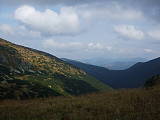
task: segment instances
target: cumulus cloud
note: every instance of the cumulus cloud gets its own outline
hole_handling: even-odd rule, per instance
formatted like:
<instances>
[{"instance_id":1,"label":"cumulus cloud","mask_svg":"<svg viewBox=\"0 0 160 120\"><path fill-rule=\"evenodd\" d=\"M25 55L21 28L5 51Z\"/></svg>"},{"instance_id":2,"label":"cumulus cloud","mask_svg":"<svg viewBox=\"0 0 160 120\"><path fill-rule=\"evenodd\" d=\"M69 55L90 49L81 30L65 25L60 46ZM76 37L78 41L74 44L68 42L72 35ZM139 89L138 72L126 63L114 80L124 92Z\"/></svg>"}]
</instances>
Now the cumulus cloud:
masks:
<instances>
[{"instance_id":1,"label":"cumulus cloud","mask_svg":"<svg viewBox=\"0 0 160 120\"><path fill-rule=\"evenodd\" d=\"M46 48L50 48L57 49L61 50L60 49L65 51L72 50L83 50L81 51L85 50L90 51L94 50L92 51L97 50L107 50L109 51L113 49L111 48L113 47L102 44L98 43L91 43L93 42L88 43L76 42L62 42L51 39L49 39L44 41L43 42L43 46Z\"/></svg>"},{"instance_id":2,"label":"cumulus cloud","mask_svg":"<svg viewBox=\"0 0 160 120\"><path fill-rule=\"evenodd\" d=\"M23 42L29 46L39 47L38 49L42 48L41 43L43 40L43 45L45 46L47 50L59 51L63 50L63 52L70 50L67 54L68 55L77 56L77 53L82 51L81 56L86 55L86 57L90 56L92 50L94 56L101 55L95 52L102 53L104 51L112 51L109 53L115 53L121 55L129 54L134 53L131 55L137 56L137 51L141 51L144 54L148 54L155 46L154 39L160 40L160 30L151 30L151 27L155 29L154 25L158 26L158 23L149 19L156 19L159 23L160 17L160 0L37 0L0 0L1 11L4 15L7 14L12 14L14 11L14 16L17 21L12 20L12 16L6 17L0 15L2 22L7 24L0 25L0 35L5 34L5 36L10 36L11 40L13 39L19 43L19 40L24 38ZM120 36L125 39L133 39L128 41L118 41L115 37L115 32ZM83 26L86 32L78 36L71 37L62 35L75 35L81 32ZM113 32L112 25L116 25ZM70 51L77 51L73 55ZM143 49L149 46L150 49ZM22 36L21 38L17 38L16 36ZM155 53L156 49L151 53ZM146 39L146 42L141 39ZM126 24L124 25L117 25L119 24ZM116 48L112 47L110 46L116 46ZM148 30L150 32L144 32ZM38 36L41 39L37 39ZM44 39L50 39L45 41ZM157 46L157 52L159 49ZM118 50L122 48L124 50ZM18 20L20 22L17 24ZM107 42L109 44L104 44ZM55 38L56 40L51 39ZM12 26L6 25L8 24ZM142 28L142 30L138 28Z\"/></svg>"},{"instance_id":3,"label":"cumulus cloud","mask_svg":"<svg viewBox=\"0 0 160 120\"><path fill-rule=\"evenodd\" d=\"M148 35L152 38L158 40L160 40L160 30L154 30L149 32L148 31Z\"/></svg>"},{"instance_id":4,"label":"cumulus cloud","mask_svg":"<svg viewBox=\"0 0 160 120\"><path fill-rule=\"evenodd\" d=\"M22 6L16 9L15 14L14 13L15 18L27 26L33 29L41 32L42 33L49 35L61 34L62 35L71 35L76 34L79 32L80 28L79 18L78 16L72 7L65 7L61 8L59 13L54 11L50 9L46 9L46 10L42 12L37 10L33 7L32 6L28 6L24 5L26 6Z\"/></svg>"},{"instance_id":5,"label":"cumulus cloud","mask_svg":"<svg viewBox=\"0 0 160 120\"><path fill-rule=\"evenodd\" d=\"M14 34L14 30L13 29L10 25L4 24L0 24L0 32L7 35L13 35Z\"/></svg>"},{"instance_id":6,"label":"cumulus cloud","mask_svg":"<svg viewBox=\"0 0 160 120\"><path fill-rule=\"evenodd\" d=\"M86 46L88 46L88 49L92 49L103 50L105 49L110 51L112 48L113 47L109 46L103 45L99 43L91 43L93 42L90 43Z\"/></svg>"},{"instance_id":7,"label":"cumulus cloud","mask_svg":"<svg viewBox=\"0 0 160 120\"><path fill-rule=\"evenodd\" d=\"M82 43L76 42L56 42L58 41L51 39L47 39L49 40L45 40L43 43L43 45L45 48L49 48L52 47L50 48L63 49L68 49L69 48L74 49L78 49L83 47Z\"/></svg>"},{"instance_id":8,"label":"cumulus cloud","mask_svg":"<svg viewBox=\"0 0 160 120\"><path fill-rule=\"evenodd\" d=\"M30 38L40 38L41 36L41 34L39 32L35 31L29 30L24 26L13 26L6 24L0 24L0 35L3 35L7 37L7 36L14 37L18 37L16 36L20 37L24 37L27 38L25 37Z\"/></svg>"},{"instance_id":9,"label":"cumulus cloud","mask_svg":"<svg viewBox=\"0 0 160 120\"><path fill-rule=\"evenodd\" d=\"M5 5L9 6L29 4L30 5L49 6L53 6L58 4L59 5L69 5L76 6L85 4L89 4L90 5L98 3L102 5L107 4L114 3L112 2L120 4L126 7L129 7L133 9L137 9L142 11L145 15L153 19L159 20L160 18L159 12L160 6L160 1L158 0L99 0L101 1L97 0L0 0L0 6L5 6Z\"/></svg>"},{"instance_id":10,"label":"cumulus cloud","mask_svg":"<svg viewBox=\"0 0 160 120\"><path fill-rule=\"evenodd\" d=\"M125 37L131 39L135 39L140 40L144 38L144 34L143 31L142 31L138 29L134 26L132 25L116 25L118 26L114 26L115 33L116 32L120 34L118 35L122 35L120 36Z\"/></svg>"}]
</instances>

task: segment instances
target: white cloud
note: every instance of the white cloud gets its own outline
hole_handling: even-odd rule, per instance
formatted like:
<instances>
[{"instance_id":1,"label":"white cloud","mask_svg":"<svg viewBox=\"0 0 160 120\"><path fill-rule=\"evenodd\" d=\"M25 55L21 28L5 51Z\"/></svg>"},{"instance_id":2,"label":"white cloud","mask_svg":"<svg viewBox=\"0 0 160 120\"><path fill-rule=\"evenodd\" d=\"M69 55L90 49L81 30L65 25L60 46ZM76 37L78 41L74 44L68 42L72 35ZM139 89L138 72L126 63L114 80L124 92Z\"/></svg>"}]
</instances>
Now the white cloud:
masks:
<instances>
[{"instance_id":1,"label":"white cloud","mask_svg":"<svg viewBox=\"0 0 160 120\"><path fill-rule=\"evenodd\" d=\"M0 24L0 32L4 34L11 35L15 34L14 33L14 31L12 27L6 24Z\"/></svg>"},{"instance_id":2,"label":"white cloud","mask_svg":"<svg viewBox=\"0 0 160 120\"><path fill-rule=\"evenodd\" d=\"M90 51L101 50L105 50L109 51L113 49L112 48L111 46L103 45L99 43L89 43L73 42L62 42L51 39L47 39L49 40L45 40L43 43L44 48L52 48L57 50L57 49L61 50L60 49L64 51L67 50L65 51L72 50L81 50L81 51L85 50Z\"/></svg>"},{"instance_id":3,"label":"white cloud","mask_svg":"<svg viewBox=\"0 0 160 120\"><path fill-rule=\"evenodd\" d=\"M130 25L116 25L118 26L114 26L114 28L115 32L119 33L121 36L132 39L136 39L140 40L144 38L144 34L143 31L140 30L135 27L136 26Z\"/></svg>"},{"instance_id":4,"label":"white cloud","mask_svg":"<svg viewBox=\"0 0 160 120\"><path fill-rule=\"evenodd\" d=\"M94 49L101 50L105 49L110 51L112 48L111 46L101 45L103 44L97 43L89 43L88 46L89 49Z\"/></svg>"},{"instance_id":5,"label":"white cloud","mask_svg":"<svg viewBox=\"0 0 160 120\"><path fill-rule=\"evenodd\" d=\"M80 43L78 42L58 42L52 39L47 39L49 40L45 40L43 43L43 46L46 48L50 48L50 47L62 49L67 49L65 48L69 49L67 48L73 48L71 49L76 48L80 48L84 46Z\"/></svg>"},{"instance_id":6,"label":"white cloud","mask_svg":"<svg viewBox=\"0 0 160 120\"><path fill-rule=\"evenodd\" d=\"M7 24L0 24L0 33L6 37L10 36L11 37L22 37L24 39L23 37L28 38L40 38L41 36L41 34L39 32L35 31L29 30L24 26L11 26Z\"/></svg>"},{"instance_id":7,"label":"white cloud","mask_svg":"<svg viewBox=\"0 0 160 120\"><path fill-rule=\"evenodd\" d=\"M57 34L77 34L75 33L79 32L80 28L79 16L76 13L72 7L65 7L61 8L59 13L54 11L50 9L47 9L43 12L37 10L33 7L32 6L28 6L24 5L26 6L22 6L17 9L16 10L14 15L16 19L20 21L31 28L46 34L52 35Z\"/></svg>"},{"instance_id":8,"label":"white cloud","mask_svg":"<svg viewBox=\"0 0 160 120\"><path fill-rule=\"evenodd\" d=\"M41 33L36 31L30 30L29 30L24 26L19 26L17 29L18 34L22 36L24 36L24 37L29 35L31 37L36 38L41 37Z\"/></svg>"},{"instance_id":9,"label":"white cloud","mask_svg":"<svg viewBox=\"0 0 160 120\"><path fill-rule=\"evenodd\" d=\"M129 8L124 7L119 4L112 2L114 3L108 4L104 5L106 6L100 7L103 5L97 6L92 6L92 7L88 5L86 5L78 6L77 9L81 11L78 11L83 17L87 19L96 18L104 18L108 19L121 20L142 20L144 17L143 13L141 11Z\"/></svg>"},{"instance_id":10,"label":"white cloud","mask_svg":"<svg viewBox=\"0 0 160 120\"><path fill-rule=\"evenodd\" d=\"M153 50L151 49L144 49L145 52L149 53L153 53Z\"/></svg>"},{"instance_id":11,"label":"white cloud","mask_svg":"<svg viewBox=\"0 0 160 120\"><path fill-rule=\"evenodd\" d=\"M103 49L103 46L99 43L89 43L88 46L88 48L95 49Z\"/></svg>"},{"instance_id":12,"label":"white cloud","mask_svg":"<svg viewBox=\"0 0 160 120\"><path fill-rule=\"evenodd\" d=\"M154 39L159 40L160 40L160 30L154 30L149 32L148 31L148 35Z\"/></svg>"}]
</instances>

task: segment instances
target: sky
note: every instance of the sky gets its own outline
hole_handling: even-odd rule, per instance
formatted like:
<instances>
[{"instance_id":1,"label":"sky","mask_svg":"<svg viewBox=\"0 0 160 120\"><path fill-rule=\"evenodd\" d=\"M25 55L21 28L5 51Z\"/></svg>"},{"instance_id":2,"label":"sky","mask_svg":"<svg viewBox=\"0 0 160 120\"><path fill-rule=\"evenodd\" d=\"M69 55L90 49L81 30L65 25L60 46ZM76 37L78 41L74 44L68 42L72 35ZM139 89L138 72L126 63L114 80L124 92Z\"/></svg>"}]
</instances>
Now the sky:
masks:
<instances>
[{"instance_id":1,"label":"sky","mask_svg":"<svg viewBox=\"0 0 160 120\"><path fill-rule=\"evenodd\" d=\"M160 1L158 0L0 0L0 37L12 42L18 44L44 51L54 55L61 58L68 58L78 60L100 58L122 59L123 58L141 58L152 59L160 56Z\"/></svg>"}]
</instances>

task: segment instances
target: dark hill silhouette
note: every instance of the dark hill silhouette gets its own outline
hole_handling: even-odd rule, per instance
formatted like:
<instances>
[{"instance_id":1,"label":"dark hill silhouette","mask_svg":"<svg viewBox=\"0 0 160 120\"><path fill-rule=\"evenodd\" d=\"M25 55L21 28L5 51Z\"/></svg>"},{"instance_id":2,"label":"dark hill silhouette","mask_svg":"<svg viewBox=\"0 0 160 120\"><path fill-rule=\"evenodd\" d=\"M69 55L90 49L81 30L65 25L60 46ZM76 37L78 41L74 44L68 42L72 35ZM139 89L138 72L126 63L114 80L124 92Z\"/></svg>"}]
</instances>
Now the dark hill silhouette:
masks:
<instances>
[{"instance_id":1,"label":"dark hill silhouette","mask_svg":"<svg viewBox=\"0 0 160 120\"><path fill-rule=\"evenodd\" d=\"M144 87L148 88L149 87L159 87L160 85L160 75L156 75L147 80L144 86Z\"/></svg>"},{"instance_id":2,"label":"dark hill silhouette","mask_svg":"<svg viewBox=\"0 0 160 120\"><path fill-rule=\"evenodd\" d=\"M147 79L155 75L160 74L160 58L156 58L156 59L148 61L149 62L139 63L138 63L129 68L125 70L111 70L101 67L96 66L83 63L72 60L66 59L61 59L80 68L85 71L89 74L93 76L114 88L133 88L142 87L145 83Z\"/></svg>"}]
</instances>

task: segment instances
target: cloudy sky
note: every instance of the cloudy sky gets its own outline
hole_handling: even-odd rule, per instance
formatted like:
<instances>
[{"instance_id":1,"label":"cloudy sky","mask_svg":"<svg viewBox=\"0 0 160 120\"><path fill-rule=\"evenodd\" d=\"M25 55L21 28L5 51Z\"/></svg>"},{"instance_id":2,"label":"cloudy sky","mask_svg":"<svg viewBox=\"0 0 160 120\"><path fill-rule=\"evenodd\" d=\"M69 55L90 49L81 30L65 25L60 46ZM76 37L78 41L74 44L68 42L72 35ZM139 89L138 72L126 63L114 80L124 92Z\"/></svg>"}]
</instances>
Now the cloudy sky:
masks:
<instances>
[{"instance_id":1,"label":"cloudy sky","mask_svg":"<svg viewBox=\"0 0 160 120\"><path fill-rule=\"evenodd\" d=\"M114 58L118 59L123 58L136 58L138 57L150 59L160 56L160 0L0 0L0 37L12 42L34 48L40 50L48 52L58 57L62 57L74 59L79 60L79 59L100 58Z\"/></svg>"}]
</instances>

